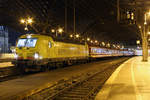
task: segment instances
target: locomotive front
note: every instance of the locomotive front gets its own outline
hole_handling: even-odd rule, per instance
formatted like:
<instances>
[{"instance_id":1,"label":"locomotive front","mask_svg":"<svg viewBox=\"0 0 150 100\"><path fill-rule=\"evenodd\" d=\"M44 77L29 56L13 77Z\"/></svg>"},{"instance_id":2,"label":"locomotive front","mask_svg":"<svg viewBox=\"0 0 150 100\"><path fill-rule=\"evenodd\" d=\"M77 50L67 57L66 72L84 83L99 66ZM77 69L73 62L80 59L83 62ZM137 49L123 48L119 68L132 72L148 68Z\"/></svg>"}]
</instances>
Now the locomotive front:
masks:
<instances>
[{"instance_id":1,"label":"locomotive front","mask_svg":"<svg viewBox=\"0 0 150 100\"><path fill-rule=\"evenodd\" d=\"M24 35L22 36L18 39L16 47L15 60L13 63L17 65L19 64L20 66L20 64L23 65L21 64L28 65L34 65L41 64L41 59L44 57L40 53L40 52L38 45L39 41L40 43L39 38L37 35L27 34L28 35Z\"/></svg>"}]
</instances>

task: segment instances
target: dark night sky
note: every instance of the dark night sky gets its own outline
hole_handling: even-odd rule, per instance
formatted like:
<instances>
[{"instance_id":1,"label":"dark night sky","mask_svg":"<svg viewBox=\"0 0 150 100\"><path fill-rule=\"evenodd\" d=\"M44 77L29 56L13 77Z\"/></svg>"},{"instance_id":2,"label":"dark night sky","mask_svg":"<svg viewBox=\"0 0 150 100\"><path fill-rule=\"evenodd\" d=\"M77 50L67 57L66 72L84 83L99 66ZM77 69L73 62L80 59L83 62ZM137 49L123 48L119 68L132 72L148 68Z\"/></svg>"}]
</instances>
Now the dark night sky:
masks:
<instances>
[{"instance_id":1,"label":"dark night sky","mask_svg":"<svg viewBox=\"0 0 150 100\"><path fill-rule=\"evenodd\" d=\"M100 41L107 41L107 40L118 43L121 42L129 44L134 44L132 42L139 38L137 34L127 28L121 27L116 23L116 9L115 4L116 6L116 0L75 0L75 3L73 2L74 0L67 0L67 5L68 31L67 35L68 34L73 32L73 8L74 4L75 4L76 10L76 32L81 34L83 36L89 36L94 39L96 39ZM10 36L10 40L14 41L21 34L25 33L23 29L24 29L24 26L19 23L20 18L24 17L31 16L34 18L35 23L32 25L38 28L42 28L43 27L41 23L45 24L47 20L50 25L52 25L47 29L49 30L54 27L58 27L59 26L64 27L64 21L65 17L64 13L65 9L65 0L2 0L4 1L0 1L0 8L1 6L0 12L1 16L0 17L0 24L3 25L10 27L10 32L11 32ZM15 31L19 32L17 33L13 32ZM119 35L122 34L124 35Z\"/></svg>"}]
</instances>

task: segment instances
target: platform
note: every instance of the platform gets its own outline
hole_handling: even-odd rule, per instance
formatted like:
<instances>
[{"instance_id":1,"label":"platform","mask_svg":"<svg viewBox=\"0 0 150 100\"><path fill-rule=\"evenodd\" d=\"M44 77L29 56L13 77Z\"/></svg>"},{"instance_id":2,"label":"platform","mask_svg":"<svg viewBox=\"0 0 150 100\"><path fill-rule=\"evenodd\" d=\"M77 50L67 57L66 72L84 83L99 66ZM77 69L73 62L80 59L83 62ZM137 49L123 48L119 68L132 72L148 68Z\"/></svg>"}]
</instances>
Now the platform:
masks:
<instances>
[{"instance_id":1,"label":"platform","mask_svg":"<svg viewBox=\"0 0 150 100\"><path fill-rule=\"evenodd\" d=\"M0 68L3 68L15 66L10 62L0 62Z\"/></svg>"},{"instance_id":2,"label":"platform","mask_svg":"<svg viewBox=\"0 0 150 100\"><path fill-rule=\"evenodd\" d=\"M149 100L150 98L150 56L149 58L149 62L142 62L142 57L140 56L141 57L136 57L132 58L125 62L121 65L117 69L112 75L106 82L102 88L97 95L95 99L96 100Z\"/></svg>"}]
</instances>

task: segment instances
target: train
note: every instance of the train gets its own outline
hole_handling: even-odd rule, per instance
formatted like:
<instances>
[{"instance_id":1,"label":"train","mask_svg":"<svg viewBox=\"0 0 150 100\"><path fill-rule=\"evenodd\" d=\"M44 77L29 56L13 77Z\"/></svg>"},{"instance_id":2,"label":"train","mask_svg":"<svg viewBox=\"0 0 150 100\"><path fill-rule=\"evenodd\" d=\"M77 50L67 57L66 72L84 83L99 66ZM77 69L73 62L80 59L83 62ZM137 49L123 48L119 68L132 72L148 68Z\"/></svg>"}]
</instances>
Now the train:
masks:
<instances>
[{"instance_id":1,"label":"train","mask_svg":"<svg viewBox=\"0 0 150 100\"><path fill-rule=\"evenodd\" d=\"M67 42L57 41L52 38L52 36L37 34L27 34L20 36L18 40L17 41L16 46L15 59L12 63L14 64L23 70L28 69L37 69L44 70L48 68L49 69L54 64L68 64L74 62L87 61L90 59L98 58L102 57L119 56L130 56L134 55L134 53L133 51L114 49L103 48L96 46L91 46L85 42L84 44L75 43Z\"/></svg>"}]
</instances>

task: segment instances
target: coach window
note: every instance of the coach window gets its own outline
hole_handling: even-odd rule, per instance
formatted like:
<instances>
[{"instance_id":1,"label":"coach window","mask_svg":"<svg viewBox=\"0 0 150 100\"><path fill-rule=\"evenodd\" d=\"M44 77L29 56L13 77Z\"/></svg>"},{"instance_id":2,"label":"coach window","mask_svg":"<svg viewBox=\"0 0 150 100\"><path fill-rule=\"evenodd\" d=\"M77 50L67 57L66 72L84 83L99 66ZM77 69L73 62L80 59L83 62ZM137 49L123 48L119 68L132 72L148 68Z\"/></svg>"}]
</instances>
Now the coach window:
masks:
<instances>
[{"instance_id":1,"label":"coach window","mask_svg":"<svg viewBox=\"0 0 150 100\"><path fill-rule=\"evenodd\" d=\"M52 43L50 41L48 44L49 48L53 47L52 46Z\"/></svg>"}]
</instances>

